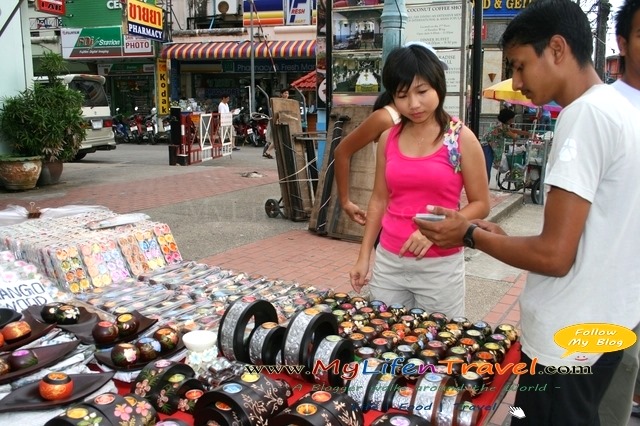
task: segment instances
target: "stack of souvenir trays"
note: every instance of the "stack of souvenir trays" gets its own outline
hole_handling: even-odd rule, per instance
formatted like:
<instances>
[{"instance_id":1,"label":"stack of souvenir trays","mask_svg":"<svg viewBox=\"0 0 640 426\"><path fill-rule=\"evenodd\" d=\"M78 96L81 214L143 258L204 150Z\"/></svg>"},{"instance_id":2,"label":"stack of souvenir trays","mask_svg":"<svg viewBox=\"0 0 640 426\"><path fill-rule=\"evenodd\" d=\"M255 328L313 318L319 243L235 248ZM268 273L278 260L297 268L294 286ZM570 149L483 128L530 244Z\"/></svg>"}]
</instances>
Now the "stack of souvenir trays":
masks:
<instances>
[{"instance_id":1,"label":"stack of souvenir trays","mask_svg":"<svg viewBox=\"0 0 640 426\"><path fill-rule=\"evenodd\" d=\"M171 231L167 224L152 224L154 233L156 237L158 244L167 264L178 264L183 260Z\"/></svg>"},{"instance_id":2,"label":"stack of souvenir trays","mask_svg":"<svg viewBox=\"0 0 640 426\"><path fill-rule=\"evenodd\" d=\"M334 293L331 289L318 289L312 286L303 286L297 283L291 283L287 285L281 285L282 291L276 293L268 299L274 306L278 312L282 320L285 321L292 317L295 313L313 306L320 302L323 298Z\"/></svg>"},{"instance_id":3,"label":"stack of souvenir trays","mask_svg":"<svg viewBox=\"0 0 640 426\"><path fill-rule=\"evenodd\" d=\"M149 286L131 279L127 279L122 283L103 288L95 288L86 294L78 295L78 299L81 300L94 307L113 314L116 308L129 307L132 309L137 309L157 303L170 297L173 293L162 286Z\"/></svg>"},{"instance_id":4,"label":"stack of souvenir trays","mask_svg":"<svg viewBox=\"0 0 640 426\"><path fill-rule=\"evenodd\" d=\"M225 311L227 305L222 302L213 302L206 300L194 303L193 309L186 310L171 317L165 317L163 324L170 326L178 330L184 334L189 331L198 330L216 330L221 319Z\"/></svg>"},{"instance_id":5,"label":"stack of souvenir trays","mask_svg":"<svg viewBox=\"0 0 640 426\"><path fill-rule=\"evenodd\" d=\"M193 298L196 301L206 301L210 300L210 295L221 287L223 281L233 276L233 271L227 270L215 270L207 275L199 277L190 281L181 283L174 287L177 294L186 294Z\"/></svg>"},{"instance_id":6,"label":"stack of souvenir trays","mask_svg":"<svg viewBox=\"0 0 640 426\"><path fill-rule=\"evenodd\" d=\"M80 426L91 425L116 426L124 424L134 426L150 426L156 424L157 417L156 411L147 400L135 394L130 394L123 396L113 393L104 393L78 404L71 405L63 413L47 422L44 426Z\"/></svg>"},{"instance_id":7,"label":"stack of souvenir trays","mask_svg":"<svg viewBox=\"0 0 640 426\"><path fill-rule=\"evenodd\" d=\"M162 359L147 364L141 371L132 384L131 392L149 401L158 412L169 415L179 411L192 413L197 402L204 393L204 386L201 381L195 378L195 373L191 367L186 364Z\"/></svg>"},{"instance_id":8,"label":"stack of souvenir trays","mask_svg":"<svg viewBox=\"0 0 640 426\"><path fill-rule=\"evenodd\" d=\"M80 252L87 269L87 273L93 287L101 288L109 286L114 283L118 283L123 282L126 278L131 278L131 274L121 253L115 239L101 238L103 239L91 240L87 239L77 243Z\"/></svg>"},{"instance_id":9,"label":"stack of souvenir trays","mask_svg":"<svg viewBox=\"0 0 640 426\"><path fill-rule=\"evenodd\" d=\"M164 318L170 318L177 313L182 311L186 308L192 309L195 306L192 300L188 295L181 294L171 296L168 298L153 304L146 304L146 306L141 307L137 310L142 314L150 318L160 320Z\"/></svg>"},{"instance_id":10,"label":"stack of souvenir trays","mask_svg":"<svg viewBox=\"0 0 640 426\"><path fill-rule=\"evenodd\" d=\"M193 262L177 263L178 268L169 267L158 270L158 274L146 273L144 279L150 284L159 284L164 286L169 289L173 290L181 284L195 279L201 276L205 276L214 272L214 269L207 265Z\"/></svg>"}]
</instances>

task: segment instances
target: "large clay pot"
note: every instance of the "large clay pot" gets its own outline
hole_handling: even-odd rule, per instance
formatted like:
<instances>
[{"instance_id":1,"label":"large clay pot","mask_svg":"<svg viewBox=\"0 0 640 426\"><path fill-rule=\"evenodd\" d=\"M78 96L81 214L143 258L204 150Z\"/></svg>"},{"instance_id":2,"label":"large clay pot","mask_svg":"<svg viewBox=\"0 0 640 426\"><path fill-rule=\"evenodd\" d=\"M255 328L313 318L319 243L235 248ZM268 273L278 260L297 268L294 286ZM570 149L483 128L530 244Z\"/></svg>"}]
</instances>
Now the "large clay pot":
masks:
<instances>
[{"instance_id":1,"label":"large clay pot","mask_svg":"<svg viewBox=\"0 0 640 426\"><path fill-rule=\"evenodd\" d=\"M59 161L54 162L43 162L42 166L42 170L39 178L37 182L37 186L43 186L55 184L59 183L60 178L63 171L63 162Z\"/></svg>"},{"instance_id":2,"label":"large clay pot","mask_svg":"<svg viewBox=\"0 0 640 426\"><path fill-rule=\"evenodd\" d=\"M0 183L8 190L26 190L35 188L36 184L41 172L42 166L41 157L17 157L11 158L9 157L0 159Z\"/></svg>"}]
</instances>

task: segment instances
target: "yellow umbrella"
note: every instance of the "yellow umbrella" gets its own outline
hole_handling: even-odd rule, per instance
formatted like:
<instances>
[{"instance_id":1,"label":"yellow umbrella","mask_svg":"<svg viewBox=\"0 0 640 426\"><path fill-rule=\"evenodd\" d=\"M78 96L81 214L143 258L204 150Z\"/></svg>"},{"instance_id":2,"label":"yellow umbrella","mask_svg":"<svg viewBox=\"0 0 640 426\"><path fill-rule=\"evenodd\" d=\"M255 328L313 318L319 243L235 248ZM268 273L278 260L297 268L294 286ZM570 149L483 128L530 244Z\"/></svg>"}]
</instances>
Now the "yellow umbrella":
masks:
<instances>
[{"instance_id":1,"label":"yellow umbrella","mask_svg":"<svg viewBox=\"0 0 640 426\"><path fill-rule=\"evenodd\" d=\"M487 88L482 91L483 98L507 102L534 108L540 107L536 105L520 91L513 90L512 85L512 80L510 77L509 79L502 81ZM546 110L559 112L562 108L558 104L553 101L541 107Z\"/></svg>"},{"instance_id":2,"label":"yellow umbrella","mask_svg":"<svg viewBox=\"0 0 640 426\"><path fill-rule=\"evenodd\" d=\"M533 105L530 99L521 93L523 92L513 90L512 85L512 79L510 78L493 85L488 88L484 89L482 93L484 98L491 99L513 103L527 105Z\"/></svg>"}]
</instances>

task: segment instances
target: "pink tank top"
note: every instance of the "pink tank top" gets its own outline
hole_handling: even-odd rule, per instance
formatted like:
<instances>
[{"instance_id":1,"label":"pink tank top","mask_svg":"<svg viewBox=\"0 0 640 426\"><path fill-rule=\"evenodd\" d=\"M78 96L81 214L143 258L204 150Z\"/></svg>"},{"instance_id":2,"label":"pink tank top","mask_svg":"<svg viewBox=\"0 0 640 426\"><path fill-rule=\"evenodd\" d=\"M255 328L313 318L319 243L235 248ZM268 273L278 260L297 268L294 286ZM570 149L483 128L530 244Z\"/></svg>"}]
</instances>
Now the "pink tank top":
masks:
<instances>
[{"instance_id":1,"label":"pink tank top","mask_svg":"<svg viewBox=\"0 0 640 426\"><path fill-rule=\"evenodd\" d=\"M436 205L451 209L458 210L463 183L462 173L456 170L450 159L450 151L445 143L434 153L424 157L414 158L403 155L400 151L398 142L401 125L397 125L392 128L387 141L385 177L389 195L388 205L382 220L382 231L380 239L380 245L391 253L398 254L403 245L409 237L417 228L412 219L417 212L426 213L426 205ZM434 245L427 252L426 257L438 257L451 255L461 251L462 247L443 249ZM444 133L450 133L452 122ZM404 256L414 256L410 252ZM457 133L453 138L457 141Z\"/></svg>"}]
</instances>

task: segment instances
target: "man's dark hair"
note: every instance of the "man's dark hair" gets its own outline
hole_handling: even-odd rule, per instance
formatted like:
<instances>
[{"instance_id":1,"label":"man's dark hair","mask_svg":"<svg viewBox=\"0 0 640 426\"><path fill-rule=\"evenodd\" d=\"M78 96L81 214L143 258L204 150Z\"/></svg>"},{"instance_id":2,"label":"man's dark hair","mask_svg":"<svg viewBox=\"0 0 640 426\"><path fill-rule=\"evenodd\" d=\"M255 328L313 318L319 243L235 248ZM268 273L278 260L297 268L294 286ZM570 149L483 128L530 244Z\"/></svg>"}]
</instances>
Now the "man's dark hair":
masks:
<instances>
[{"instance_id":1,"label":"man's dark hair","mask_svg":"<svg viewBox=\"0 0 640 426\"><path fill-rule=\"evenodd\" d=\"M500 41L500 46L503 50L513 46L531 45L538 56L541 56L544 50L549 44L551 38L555 35L560 35L565 39L578 63L582 67L592 63L593 42L591 28L587 17L578 4L568 0L536 0L531 3L510 22L503 34Z\"/></svg>"},{"instance_id":2,"label":"man's dark hair","mask_svg":"<svg viewBox=\"0 0 640 426\"><path fill-rule=\"evenodd\" d=\"M513 119L515 116L515 112L512 110L507 108L503 108L499 113L497 118L499 119L497 120L504 124L507 124L509 120Z\"/></svg>"},{"instance_id":3,"label":"man's dark hair","mask_svg":"<svg viewBox=\"0 0 640 426\"><path fill-rule=\"evenodd\" d=\"M617 37L622 37L628 42L631 37L632 23L633 17L638 10L640 10L640 0L625 0L625 1L615 14L615 20L616 24L615 28ZM620 55L620 72L624 73L625 69L625 57Z\"/></svg>"},{"instance_id":4,"label":"man's dark hair","mask_svg":"<svg viewBox=\"0 0 640 426\"><path fill-rule=\"evenodd\" d=\"M221 95L221 99L228 98L231 96L227 93L225 93Z\"/></svg>"},{"instance_id":5,"label":"man's dark hair","mask_svg":"<svg viewBox=\"0 0 640 426\"><path fill-rule=\"evenodd\" d=\"M439 100L435 113L435 117L443 133L451 118L444 110L444 103L447 90L444 69L438 57L430 50L419 45L411 45L407 47L399 47L392 50L389 54L385 62L382 73L382 80L384 88L395 98L399 92L405 91L412 85L415 78L419 77L426 81L437 93ZM408 120L403 117L403 124Z\"/></svg>"},{"instance_id":6,"label":"man's dark hair","mask_svg":"<svg viewBox=\"0 0 640 426\"><path fill-rule=\"evenodd\" d=\"M289 93L289 89L284 88L286 89L281 89L280 92L281 95L286 92L287 93Z\"/></svg>"}]
</instances>

